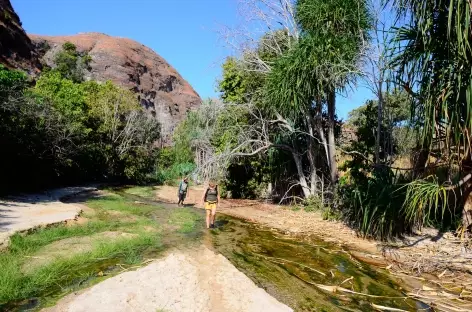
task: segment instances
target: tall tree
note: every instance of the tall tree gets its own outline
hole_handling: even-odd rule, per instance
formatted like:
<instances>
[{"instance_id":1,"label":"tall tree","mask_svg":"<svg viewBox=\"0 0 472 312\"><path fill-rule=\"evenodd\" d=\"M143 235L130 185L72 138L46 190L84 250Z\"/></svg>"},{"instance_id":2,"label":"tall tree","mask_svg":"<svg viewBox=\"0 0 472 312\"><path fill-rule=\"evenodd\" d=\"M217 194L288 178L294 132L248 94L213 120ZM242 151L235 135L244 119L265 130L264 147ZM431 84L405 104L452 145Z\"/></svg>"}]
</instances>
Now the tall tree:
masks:
<instances>
[{"instance_id":1,"label":"tall tree","mask_svg":"<svg viewBox=\"0 0 472 312\"><path fill-rule=\"evenodd\" d=\"M274 67L272 73L269 77L268 95L270 102L275 104L279 110L307 116L307 123L312 128L317 129L321 141L326 151L326 161L330 169L330 180L334 184L337 178L335 130L336 91L342 90L360 74L359 63L360 59L371 23L370 15L366 1L362 0L298 0L296 8L296 20L302 31L297 45L286 54ZM328 131L326 135L322 130L322 108L326 106ZM311 129L308 134L313 137Z\"/></svg>"},{"instance_id":2,"label":"tall tree","mask_svg":"<svg viewBox=\"0 0 472 312\"><path fill-rule=\"evenodd\" d=\"M296 185L300 186L305 198L317 194L318 184L323 191L326 178L333 183L337 180L337 169L335 155L335 130L338 124L335 117L336 101L335 92L341 90L360 73L359 58L364 46L367 30L370 26L369 11L364 0L339 1L333 0L329 2L309 0L292 1L258 0L244 0L246 12L249 7L253 14L247 20L251 22L258 21L267 27L263 36L259 36L257 45L247 34L236 33L247 41L242 45L239 67L249 77L248 73L257 73L257 79L247 79L243 85L239 79L233 83L219 84L228 99L232 91L245 101L256 105L248 109L252 121L250 125L251 131L246 131L239 141L239 151L233 150L234 155L252 155L275 148L287 152L292 156L297 174ZM242 97L238 94L243 90L240 86L244 86L246 96ZM257 81L256 88L248 87L253 81ZM234 76L231 71L229 76ZM232 64L228 62L226 67Z\"/></svg>"},{"instance_id":3,"label":"tall tree","mask_svg":"<svg viewBox=\"0 0 472 312\"><path fill-rule=\"evenodd\" d=\"M446 177L435 174L432 181L419 181L412 184L405 207L411 217L419 222L435 209L445 209L460 192L459 203L463 208L463 231L472 225L472 157L471 135L472 131L472 52L471 42L472 34L471 22L472 1L456 0L392 0L398 9L398 17L405 21L405 25L398 29L394 42L396 49L394 64L397 68L397 80L411 94L411 102L416 124L421 133L421 144L419 148L416 168L422 168L421 173L429 165L432 158L436 158L434 166L439 166L447 172ZM424 192L431 184L436 185L435 192ZM449 190L450 196L446 195Z\"/></svg>"}]
</instances>

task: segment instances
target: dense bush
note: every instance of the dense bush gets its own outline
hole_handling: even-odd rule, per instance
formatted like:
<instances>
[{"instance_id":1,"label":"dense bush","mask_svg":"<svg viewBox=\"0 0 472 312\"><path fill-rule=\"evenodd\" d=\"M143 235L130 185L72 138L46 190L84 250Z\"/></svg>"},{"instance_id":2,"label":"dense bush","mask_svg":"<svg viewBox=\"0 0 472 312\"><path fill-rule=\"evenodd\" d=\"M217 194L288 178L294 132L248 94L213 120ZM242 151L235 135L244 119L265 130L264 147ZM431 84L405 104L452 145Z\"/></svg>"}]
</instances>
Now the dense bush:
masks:
<instances>
[{"instance_id":1,"label":"dense bush","mask_svg":"<svg viewBox=\"0 0 472 312\"><path fill-rule=\"evenodd\" d=\"M372 171L366 170L367 168L360 166L351 166L349 173L341 178L338 188L338 194L341 205L341 210L342 218L350 225L355 228L364 236L382 239L387 239L401 234L411 230L411 224L407 219L403 211L402 206L405 200L406 191L402 177L396 175L387 167L377 168Z\"/></svg>"},{"instance_id":2,"label":"dense bush","mask_svg":"<svg viewBox=\"0 0 472 312\"><path fill-rule=\"evenodd\" d=\"M75 45L69 42L63 44L62 51L58 52L55 56L54 60L55 66L55 70L59 72L63 77L73 81L74 82L80 82L84 81L84 72L88 67L91 60L90 56L86 54L81 55L77 50Z\"/></svg>"},{"instance_id":3,"label":"dense bush","mask_svg":"<svg viewBox=\"0 0 472 312\"><path fill-rule=\"evenodd\" d=\"M153 144L159 135L159 126L155 119L147 115L132 92L119 88L111 83L79 82L69 79L68 71L76 71L71 61L67 70L62 71L61 67L47 71L36 82L35 86L31 87L26 75L18 71L12 71L0 66L0 143L2 147L2 155L0 185L3 192L20 189L50 186L54 184L73 183L84 181L111 179L124 179L136 182L145 181L148 173L152 172L155 164L155 149ZM64 45L64 53L75 52L75 47Z\"/></svg>"}]
</instances>

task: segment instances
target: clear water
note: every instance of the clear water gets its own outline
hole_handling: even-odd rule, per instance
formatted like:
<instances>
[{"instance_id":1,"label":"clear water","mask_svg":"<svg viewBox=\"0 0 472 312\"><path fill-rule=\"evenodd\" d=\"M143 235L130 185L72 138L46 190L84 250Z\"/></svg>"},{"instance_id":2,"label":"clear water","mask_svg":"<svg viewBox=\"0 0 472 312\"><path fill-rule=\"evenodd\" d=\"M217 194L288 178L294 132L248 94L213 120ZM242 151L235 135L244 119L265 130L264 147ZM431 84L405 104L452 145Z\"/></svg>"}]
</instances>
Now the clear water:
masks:
<instances>
[{"instance_id":1,"label":"clear water","mask_svg":"<svg viewBox=\"0 0 472 312\"><path fill-rule=\"evenodd\" d=\"M161 254L163 250L170 247L185 248L190 244L203 244L217 252L221 253L258 285L280 301L291 307L296 311L374 311L373 304L410 311L427 311L427 307L416 301L405 298L402 287L380 271L354 259L345 251L338 247L312 237L291 237L270 229L226 216L218 215L215 229L205 230L204 222L189 233L173 233L163 237L163 246L158 246L154 249L146 251L143 258L154 258ZM0 306L0 311L31 311L56 301L68 293L88 287L107 278L96 275L80 277L69 285L62 285L35 298ZM145 203L162 207L148 216L157 222L165 222L169 209L181 209L175 205L162 203L116 190L122 195L133 201L138 200ZM105 272L110 276L119 272L120 259L109 259L105 262L92 263L97 272ZM342 292L344 291L330 292L321 288L337 286L365 295ZM184 209L192 209L199 214L204 214L203 210L192 208Z\"/></svg>"}]
</instances>

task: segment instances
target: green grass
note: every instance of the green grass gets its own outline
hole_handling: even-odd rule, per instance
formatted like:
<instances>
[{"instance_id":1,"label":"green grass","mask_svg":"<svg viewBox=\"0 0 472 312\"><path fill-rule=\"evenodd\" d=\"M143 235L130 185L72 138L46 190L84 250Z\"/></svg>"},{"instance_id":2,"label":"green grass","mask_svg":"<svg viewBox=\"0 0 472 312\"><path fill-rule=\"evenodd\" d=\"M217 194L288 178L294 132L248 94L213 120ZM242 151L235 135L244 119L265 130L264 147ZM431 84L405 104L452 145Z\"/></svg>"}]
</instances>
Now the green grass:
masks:
<instances>
[{"instance_id":1,"label":"green grass","mask_svg":"<svg viewBox=\"0 0 472 312\"><path fill-rule=\"evenodd\" d=\"M121 196L117 194L112 194L105 196L91 199L87 201L87 205L92 208L102 210L111 210L118 211L125 214L131 215L142 216L146 216L150 213L160 208L150 205L142 204L138 204L127 201Z\"/></svg>"},{"instance_id":2,"label":"green grass","mask_svg":"<svg viewBox=\"0 0 472 312\"><path fill-rule=\"evenodd\" d=\"M189 233L195 230L196 227L199 222L203 222L203 218L190 209L183 208L177 209L172 211L171 215L170 215L168 223L172 225L176 225L178 227L178 231L182 233Z\"/></svg>"},{"instance_id":3,"label":"green grass","mask_svg":"<svg viewBox=\"0 0 472 312\"><path fill-rule=\"evenodd\" d=\"M38 249L55 241L72 237L78 237L90 235L105 231L114 231L126 225L125 223L117 221L108 222L100 220L94 220L82 226L69 226L71 227L61 226L39 229L28 235L24 235L16 234L11 237L11 242L9 248L10 252L17 253L31 253L37 251Z\"/></svg>"},{"instance_id":4,"label":"green grass","mask_svg":"<svg viewBox=\"0 0 472 312\"><path fill-rule=\"evenodd\" d=\"M126 264L134 264L141 261L140 253L151 245L159 246L159 238L154 234L148 234L132 238L119 240L119 241L95 243L92 251L78 254L72 257L65 259L59 259L41 267L29 274L23 274L21 268L25 261L20 257L26 257L25 253L16 253L10 252L0 257L0 265L2 268L0 275L0 302L7 302L31 297L61 287L60 285L68 285L76 279L92 276L97 273L97 268L107 260L112 260L112 262L120 262Z\"/></svg>"},{"instance_id":5,"label":"green grass","mask_svg":"<svg viewBox=\"0 0 472 312\"><path fill-rule=\"evenodd\" d=\"M129 194L139 196L148 199L155 199L156 195L156 191L154 187L150 186L134 186L136 187L131 187L124 190L124 192Z\"/></svg>"},{"instance_id":6,"label":"green grass","mask_svg":"<svg viewBox=\"0 0 472 312\"><path fill-rule=\"evenodd\" d=\"M39 229L23 235L17 234L11 237L11 243L7 251L0 253L0 305L29 298L60 293L82 281L115 264L138 264L142 262L142 255L149 252L162 250L162 224L171 224L176 226L166 230L165 235L171 235L175 233L188 233L197 230L197 222L202 222L201 217L190 209L170 210L157 206L136 203L116 194L87 199L86 205L94 209L96 213L87 215L90 221L82 225L67 226L62 225ZM83 237L107 231L118 231L135 234L135 236L110 241L104 240L94 243L91 251L79 253L70 257L57 259L31 270L23 269L42 248L54 242L73 237Z\"/></svg>"}]
</instances>

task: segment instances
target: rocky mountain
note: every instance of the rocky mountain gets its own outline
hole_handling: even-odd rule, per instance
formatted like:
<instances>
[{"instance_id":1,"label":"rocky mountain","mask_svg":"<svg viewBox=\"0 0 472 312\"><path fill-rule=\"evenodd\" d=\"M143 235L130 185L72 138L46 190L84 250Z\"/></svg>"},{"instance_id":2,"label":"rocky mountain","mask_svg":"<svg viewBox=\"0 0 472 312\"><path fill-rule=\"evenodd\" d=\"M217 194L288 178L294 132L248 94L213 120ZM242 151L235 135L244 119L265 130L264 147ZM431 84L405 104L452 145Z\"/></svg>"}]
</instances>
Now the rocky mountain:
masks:
<instances>
[{"instance_id":1,"label":"rocky mountain","mask_svg":"<svg viewBox=\"0 0 472 312\"><path fill-rule=\"evenodd\" d=\"M38 59L32 43L30 39L26 34L22 27L21 21L15 12L9 0L0 0L0 64L2 64L9 68L20 68L27 71L33 75L39 72L41 65Z\"/></svg>"},{"instance_id":2,"label":"rocky mountain","mask_svg":"<svg viewBox=\"0 0 472 312\"><path fill-rule=\"evenodd\" d=\"M188 82L183 79L178 72L159 55L149 48L135 41L129 39L113 37L99 33L84 33L70 36L49 36L29 35L33 42L39 55L44 63L52 67L55 54L59 52L65 42L72 42L77 48L77 52L86 53L91 57L90 69L85 73L85 78L100 81L110 80L123 87L133 90L138 94L141 104L154 116L159 120L162 126L163 143L168 143L172 132L177 124L184 119L187 112L200 105L201 99Z\"/></svg>"},{"instance_id":3,"label":"rocky mountain","mask_svg":"<svg viewBox=\"0 0 472 312\"><path fill-rule=\"evenodd\" d=\"M167 144L176 125L185 118L187 112L200 105L201 98L181 75L159 55L149 48L135 41L129 39L113 37L99 33L85 33L69 36L51 36L27 35L23 29L19 17L15 12L9 0L0 0L0 63L10 68L23 69L34 77L40 72L43 64L53 67L54 55L62 50L62 45L66 42L71 42L76 46L79 53L88 54L91 58L90 66L85 73L85 78L100 81L110 80L121 86L132 90L136 92L142 105L147 111L158 119L162 126L162 143Z\"/></svg>"}]
</instances>

